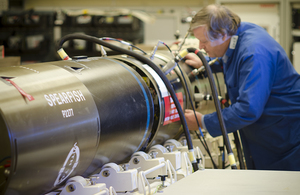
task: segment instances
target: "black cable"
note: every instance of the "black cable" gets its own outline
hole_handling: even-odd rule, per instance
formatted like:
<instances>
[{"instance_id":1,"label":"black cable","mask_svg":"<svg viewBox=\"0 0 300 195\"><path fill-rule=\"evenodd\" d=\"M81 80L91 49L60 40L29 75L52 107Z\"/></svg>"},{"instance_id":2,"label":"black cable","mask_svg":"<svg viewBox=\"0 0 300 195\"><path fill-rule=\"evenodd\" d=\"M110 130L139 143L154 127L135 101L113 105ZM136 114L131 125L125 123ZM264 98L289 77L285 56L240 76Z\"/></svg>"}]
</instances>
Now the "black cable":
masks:
<instances>
[{"instance_id":1,"label":"black cable","mask_svg":"<svg viewBox=\"0 0 300 195\"><path fill-rule=\"evenodd\" d=\"M241 147L240 140L238 135L238 131L234 131L236 132L233 132L234 138L234 142L236 146L237 150L237 155L239 160L240 168L241 169L245 169L245 166L243 158L243 153Z\"/></svg>"},{"instance_id":2,"label":"black cable","mask_svg":"<svg viewBox=\"0 0 300 195\"><path fill-rule=\"evenodd\" d=\"M199 130L202 136L201 136L195 131L196 134L201 143L208 154L210 158L215 169L217 169L217 167L213 159L208 146L201 130L201 128L198 119L196 115L196 112L193 104L192 101L188 87L187 83L182 70L178 62L181 59L177 58L177 59L175 58L177 62L176 62L179 69L183 78L185 86L186 87L188 96L192 107L197 124L200 129ZM159 42L161 43L167 47L171 54L172 54L172 50L168 47L168 45L161 41ZM203 142L202 140L201 138L203 138Z\"/></svg>"},{"instance_id":3,"label":"black cable","mask_svg":"<svg viewBox=\"0 0 300 195\"><path fill-rule=\"evenodd\" d=\"M213 165L216 170L217 168L217 167L212 157L207 144L205 139L203 137L203 133L202 133L200 128L201 128L197 117L196 114L195 108L192 102L191 96L189 91L187 83L182 70L179 64L177 64L177 66L179 69L183 78L185 86L187 90L187 92L189 99L191 105L193 110L196 121L199 128L199 130L202 135L200 138L200 136L195 130L195 132L198 138L204 147L211 159ZM202 142L201 137L203 138L204 143ZM204 144L205 142L205 146Z\"/></svg>"},{"instance_id":4,"label":"black cable","mask_svg":"<svg viewBox=\"0 0 300 195\"><path fill-rule=\"evenodd\" d=\"M83 34L78 34L74 33L76 34L65 35L67 36L62 37L60 41L59 42L59 49L60 49L65 41L72 39L81 39L97 43L113 50L115 50L133 57L141 61L146 64L147 64L158 74L165 84L173 100L176 107L182 123L184 131L187 141L188 149L192 151L193 151L193 146L191 138L185 118L184 114L178 99L172 86L170 82L163 72L162 72L160 68L155 65L151 60L143 56L132 51L127 50L111 44L97 38ZM194 159L192 163L195 172L199 169L196 160Z\"/></svg>"},{"instance_id":5,"label":"black cable","mask_svg":"<svg viewBox=\"0 0 300 195\"><path fill-rule=\"evenodd\" d=\"M243 155L241 147L240 139L239 138L238 133L236 130L234 133L233 131L234 138L234 142L236 146L237 150L237 154L240 166L240 169L245 169L245 167L243 159ZM221 93L221 91L219 81L216 73L214 69L213 69L214 71L217 83L220 96L222 96ZM229 104L227 100L226 101L224 104L221 104L225 106L225 107L229 107Z\"/></svg>"},{"instance_id":6,"label":"black cable","mask_svg":"<svg viewBox=\"0 0 300 195\"><path fill-rule=\"evenodd\" d=\"M214 71L215 76L218 88L220 96L222 96L221 93L220 85L219 82L216 72Z\"/></svg>"},{"instance_id":7,"label":"black cable","mask_svg":"<svg viewBox=\"0 0 300 195\"><path fill-rule=\"evenodd\" d=\"M234 138L234 142L236 146L237 149L237 153L240 165L240 169L245 169L245 167L243 159L243 152L242 152L240 140L238 135L238 131L234 131L236 132L233 132ZM212 68L213 72L214 72L218 88L220 96L221 97L222 97L219 80L216 72L214 68ZM220 105L224 105L225 107L229 107L229 104L227 100L225 101L222 100L226 100L222 98L220 101L223 103ZM223 150L225 149L224 144L225 142L223 137ZM223 166L222 166L224 169L225 165L224 167L224 163L223 161Z\"/></svg>"},{"instance_id":8,"label":"black cable","mask_svg":"<svg viewBox=\"0 0 300 195\"><path fill-rule=\"evenodd\" d=\"M208 77L213 95L215 107L216 107L217 114L220 124L221 131L224 138L226 148L229 155L229 158L232 158L232 162L230 159L231 168L233 169L237 169L235 162L234 158L232 150L230 144L229 139L227 133L226 127L224 121L221 111L221 109L220 102L219 102L216 88L212 74L211 70L205 58L201 52L197 49L193 48L187 48L188 52L192 52L194 53L200 58L204 65L208 74Z\"/></svg>"},{"instance_id":9,"label":"black cable","mask_svg":"<svg viewBox=\"0 0 300 195\"><path fill-rule=\"evenodd\" d=\"M210 158L215 169L217 169L217 167L211 155L210 151L203 134L201 130L201 128L198 119L196 115L196 112L193 104L192 101L188 87L187 83L182 70L178 62L181 59L179 58L175 58L177 65L177 66L180 71L184 81L185 86L187 90L187 92L189 99L190 103L192 107L197 124L199 128L199 132L200 132L202 136L199 135L196 130L195 132L198 138L206 151L210 157ZM168 46L168 45L163 42L160 41L160 43L164 44L168 49L171 53L172 55L172 51ZM201 139L201 136L203 138L203 142Z\"/></svg>"},{"instance_id":10,"label":"black cable","mask_svg":"<svg viewBox=\"0 0 300 195\"><path fill-rule=\"evenodd\" d=\"M219 80L216 72L214 68L212 68L214 72L218 88L220 96L222 96L220 86ZM223 148L222 161L222 167L224 170L225 166L225 156L223 159L223 157L225 154L225 146L224 148L225 142L223 137L223 145L222 150ZM221 105L223 105L222 103Z\"/></svg>"},{"instance_id":11,"label":"black cable","mask_svg":"<svg viewBox=\"0 0 300 195\"><path fill-rule=\"evenodd\" d=\"M111 40L116 41L121 43L132 47L138 49L136 50L140 50L143 54L147 54L147 53L138 47L130 43L124 41L109 37L104 37L100 39L103 40Z\"/></svg>"},{"instance_id":12,"label":"black cable","mask_svg":"<svg viewBox=\"0 0 300 195\"><path fill-rule=\"evenodd\" d=\"M234 138L234 142L236 146L237 150L237 155L239 160L240 168L241 169L245 169L245 166L243 158L243 152L242 152L240 140L238 134L238 130L234 132L233 131ZM227 104L224 104L225 107L229 107L228 101Z\"/></svg>"},{"instance_id":13,"label":"black cable","mask_svg":"<svg viewBox=\"0 0 300 195\"><path fill-rule=\"evenodd\" d=\"M203 136L203 133L202 133L200 125L198 119L196 115L195 109L193 104L192 101L189 90L187 84L187 83L183 74L183 72L178 63L177 62L177 67L178 67L180 71L184 81L186 89L187 89L187 92L191 106L193 110L195 118L196 118L197 125L199 128L199 130L202 136Z\"/></svg>"},{"instance_id":14,"label":"black cable","mask_svg":"<svg viewBox=\"0 0 300 195\"><path fill-rule=\"evenodd\" d=\"M214 169L217 169L218 168L213 159L207 144L205 139L203 137L203 139L205 143L207 148L205 148L212 162ZM196 134L198 138L204 147L204 144L201 139L201 137L196 131Z\"/></svg>"}]
</instances>

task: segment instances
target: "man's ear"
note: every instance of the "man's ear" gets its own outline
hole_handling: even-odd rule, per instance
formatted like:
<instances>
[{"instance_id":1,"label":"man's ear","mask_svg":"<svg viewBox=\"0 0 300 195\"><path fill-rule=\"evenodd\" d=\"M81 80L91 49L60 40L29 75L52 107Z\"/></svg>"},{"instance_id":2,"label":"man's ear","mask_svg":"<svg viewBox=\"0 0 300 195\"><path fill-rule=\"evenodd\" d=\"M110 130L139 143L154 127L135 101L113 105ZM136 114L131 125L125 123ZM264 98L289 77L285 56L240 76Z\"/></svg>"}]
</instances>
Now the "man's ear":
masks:
<instances>
[{"instance_id":1,"label":"man's ear","mask_svg":"<svg viewBox=\"0 0 300 195\"><path fill-rule=\"evenodd\" d=\"M225 41L228 39L228 35L225 33L223 34L222 35L222 40Z\"/></svg>"}]
</instances>

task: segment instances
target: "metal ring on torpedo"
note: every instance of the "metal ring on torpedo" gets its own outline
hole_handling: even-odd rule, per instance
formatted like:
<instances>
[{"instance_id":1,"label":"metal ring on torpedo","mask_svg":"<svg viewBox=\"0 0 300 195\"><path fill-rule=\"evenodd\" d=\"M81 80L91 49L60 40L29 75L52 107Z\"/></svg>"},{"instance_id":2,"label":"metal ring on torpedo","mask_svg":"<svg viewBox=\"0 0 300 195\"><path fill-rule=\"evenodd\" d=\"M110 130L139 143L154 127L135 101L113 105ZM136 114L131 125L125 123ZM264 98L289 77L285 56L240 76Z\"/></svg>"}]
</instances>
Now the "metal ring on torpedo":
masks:
<instances>
[{"instance_id":1,"label":"metal ring on torpedo","mask_svg":"<svg viewBox=\"0 0 300 195\"><path fill-rule=\"evenodd\" d=\"M144 97L145 97L147 109L147 119L146 130L143 137L143 140L141 140L140 145L137 147L140 148L142 143L143 143L146 138L146 135L149 129L150 123L150 109L149 100L147 96L146 92L142 84L135 74L128 68L119 62L111 59L109 58L103 58L105 59L118 64L124 67L136 80L140 86L143 92Z\"/></svg>"}]
</instances>

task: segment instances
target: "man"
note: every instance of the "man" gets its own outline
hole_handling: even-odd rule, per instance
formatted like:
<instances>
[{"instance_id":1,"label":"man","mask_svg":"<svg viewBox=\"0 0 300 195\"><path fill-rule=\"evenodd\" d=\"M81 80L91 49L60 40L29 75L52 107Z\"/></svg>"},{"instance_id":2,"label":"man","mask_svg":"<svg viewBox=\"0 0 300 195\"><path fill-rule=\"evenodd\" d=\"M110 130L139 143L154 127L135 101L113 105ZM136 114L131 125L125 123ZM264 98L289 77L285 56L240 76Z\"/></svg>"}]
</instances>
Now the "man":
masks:
<instances>
[{"instance_id":1,"label":"man","mask_svg":"<svg viewBox=\"0 0 300 195\"><path fill-rule=\"evenodd\" d=\"M232 12L226 7L218 5L210 5L205 7L196 14L191 22L190 29L194 35L200 41L199 48L205 50L210 57L219 57L220 64L223 68L225 82L228 90L228 94L231 101L231 106L222 110L224 120L228 133L240 130L247 167L249 169L272 170L300 170L300 77L293 67L282 47L262 28L254 24L245 22L241 22L239 16ZM200 126L207 130L212 136L220 136L221 132L217 114L213 113L205 115L197 112L197 117L200 123ZM185 114L188 125L191 131L198 129L194 114L191 110L187 110ZM203 63L194 56L189 53L186 57L186 63L198 69Z\"/></svg>"}]
</instances>

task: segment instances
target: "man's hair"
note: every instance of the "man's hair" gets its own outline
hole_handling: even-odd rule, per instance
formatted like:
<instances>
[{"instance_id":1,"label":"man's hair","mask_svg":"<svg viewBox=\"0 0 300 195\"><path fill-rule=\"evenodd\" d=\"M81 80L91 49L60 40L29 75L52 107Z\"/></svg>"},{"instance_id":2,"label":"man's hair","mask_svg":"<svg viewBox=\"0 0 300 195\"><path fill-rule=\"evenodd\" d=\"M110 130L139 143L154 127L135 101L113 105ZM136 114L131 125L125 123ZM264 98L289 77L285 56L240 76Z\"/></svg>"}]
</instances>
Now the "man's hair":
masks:
<instances>
[{"instance_id":1,"label":"man's hair","mask_svg":"<svg viewBox=\"0 0 300 195\"><path fill-rule=\"evenodd\" d=\"M214 5L209 5L201 9L193 18L190 24L190 31L191 31L201 26L206 26L207 30L207 35L210 40L214 40L220 37L225 34L229 35L231 36L236 34L237 30L240 25L241 20L239 16L224 6L216 4L212 4Z\"/></svg>"}]
</instances>

